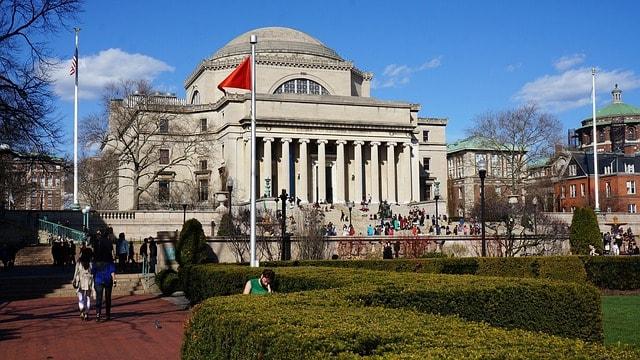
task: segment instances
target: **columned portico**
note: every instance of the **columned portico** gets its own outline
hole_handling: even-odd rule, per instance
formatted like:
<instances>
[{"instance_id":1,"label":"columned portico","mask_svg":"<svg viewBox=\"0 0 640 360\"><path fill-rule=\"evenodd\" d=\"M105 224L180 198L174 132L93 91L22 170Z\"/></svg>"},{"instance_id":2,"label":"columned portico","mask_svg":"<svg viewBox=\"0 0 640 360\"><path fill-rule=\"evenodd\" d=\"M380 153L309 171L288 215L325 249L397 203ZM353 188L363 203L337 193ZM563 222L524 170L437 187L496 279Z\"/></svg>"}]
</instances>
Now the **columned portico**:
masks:
<instances>
[{"instance_id":1,"label":"columned portico","mask_svg":"<svg viewBox=\"0 0 640 360\"><path fill-rule=\"evenodd\" d=\"M387 160L386 164L387 170L387 187L386 200L390 203L397 203L396 192L396 183L395 179L396 175L395 162L395 146L398 145L394 142L387 142Z\"/></svg>"},{"instance_id":2,"label":"columned portico","mask_svg":"<svg viewBox=\"0 0 640 360\"><path fill-rule=\"evenodd\" d=\"M272 175L272 142L275 140L272 138L263 138L263 173L262 180L260 184L261 193L259 194L262 196L271 197L272 195L273 178ZM267 190L267 178L270 184Z\"/></svg>"},{"instance_id":3,"label":"columned portico","mask_svg":"<svg viewBox=\"0 0 640 360\"><path fill-rule=\"evenodd\" d=\"M337 180L335 186L335 198L334 202L340 203L344 203L346 199L345 198L345 150L344 146L347 142L343 140L337 140L336 143L336 176Z\"/></svg>"},{"instance_id":4,"label":"columned portico","mask_svg":"<svg viewBox=\"0 0 640 360\"><path fill-rule=\"evenodd\" d=\"M416 202L420 201L419 174L419 149L418 144L413 144L411 147L412 152L411 157L411 181L412 197L412 201Z\"/></svg>"},{"instance_id":5,"label":"columned portico","mask_svg":"<svg viewBox=\"0 0 640 360\"><path fill-rule=\"evenodd\" d=\"M281 154L282 152L281 161L281 169L280 174L282 174L282 178L279 181L280 189L276 189L276 196L281 189L286 189L287 194L291 194L290 183L291 179L290 160L290 144L292 140L291 138L281 138Z\"/></svg>"},{"instance_id":6,"label":"columned portico","mask_svg":"<svg viewBox=\"0 0 640 360\"><path fill-rule=\"evenodd\" d=\"M380 203L380 191L379 193L380 185L379 158L378 151L378 147L382 144L379 142L370 142L371 150L371 187L370 191L371 199L372 203Z\"/></svg>"},{"instance_id":7,"label":"columned portico","mask_svg":"<svg viewBox=\"0 0 640 360\"><path fill-rule=\"evenodd\" d=\"M363 200L362 187L363 189L362 183L363 179L362 172L362 145L364 145L364 141L354 141L354 158L355 162L354 175L354 193L352 201L356 202L357 205Z\"/></svg>"},{"instance_id":8,"label":"columned portico","mask_svg":"<svg viewBox=\"0 0 640 360\"><path fill-rule=\"evenodd\" d=\"M308 139L299 139L300 158L299 187L299 191L296 192L297 197L301 200L302 203L308 203L308 175L309 171L308 160L308 143L311 141Z\"/></svg>"},{"instance_id":9,"label":"columned portico","mask_svg":"<svg viewBox=\"0 0 640 360\"><path fill-rule=\"evenodd\" d=\"M318 191L318 202L321 203L325 202L327 198L326 189L326 153L325 146L328 142L327 140L321 139L317 140L318 150L318 173L317 177Z\"/></svg>"}]
</instances>

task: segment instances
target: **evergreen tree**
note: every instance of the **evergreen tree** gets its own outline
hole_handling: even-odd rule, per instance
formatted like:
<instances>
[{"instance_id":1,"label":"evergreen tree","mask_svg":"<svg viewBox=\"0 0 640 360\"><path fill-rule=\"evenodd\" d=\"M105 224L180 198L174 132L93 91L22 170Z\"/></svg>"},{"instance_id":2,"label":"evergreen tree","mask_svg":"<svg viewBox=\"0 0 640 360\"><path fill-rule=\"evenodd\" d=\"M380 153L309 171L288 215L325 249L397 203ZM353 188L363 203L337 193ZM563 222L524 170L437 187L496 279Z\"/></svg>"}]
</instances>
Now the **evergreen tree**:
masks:
<instances>
[{"instance_id":1,"label":"evergreen tree","mask_svg":"<svg viewBox=\"0 0 640 360\"><path fill-rule=\"evenodd\" d=\"M578 208L574 211L570 231L570 238L571 250L574 255L589 255L589 245L593 245L597 251L602 252L603 243L595 212L590 208Z\"/></svg>"},{"instance_id":2,"label":"evergreen tree","mask_svg":"<svg viewBox=\"0 0 640 360\"><path fill-rule=\"evenodd\" d=\"M176 248L176 254L177 260L181 267L193 264L198 264L204 262L207 258L207 247L206 238L201 223L195 219L190 219L183 226Z\"/></svg>"}]
</instances>

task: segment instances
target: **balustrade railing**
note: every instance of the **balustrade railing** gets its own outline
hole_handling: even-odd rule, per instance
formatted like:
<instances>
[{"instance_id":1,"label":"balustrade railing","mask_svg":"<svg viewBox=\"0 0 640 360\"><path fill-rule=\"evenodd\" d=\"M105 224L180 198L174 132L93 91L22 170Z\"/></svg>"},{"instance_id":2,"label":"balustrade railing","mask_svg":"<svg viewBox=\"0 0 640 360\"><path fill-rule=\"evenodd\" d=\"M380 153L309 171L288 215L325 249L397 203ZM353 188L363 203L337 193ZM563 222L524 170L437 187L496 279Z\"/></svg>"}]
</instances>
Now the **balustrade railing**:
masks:
<instances>
[{"instance_id":1,"label":"balustrade railing","mask_svg":"<svg viewBox=\"0 0 640 360\"><path fill-rule=\"evenodd\" d=\"M80 243L85 240L85 233L81 231L52 222L43 219L39 219L39 230L49 233L52 237L61 237L64 239L71 240L76 243Z\"/></svg>"}]
</instances>

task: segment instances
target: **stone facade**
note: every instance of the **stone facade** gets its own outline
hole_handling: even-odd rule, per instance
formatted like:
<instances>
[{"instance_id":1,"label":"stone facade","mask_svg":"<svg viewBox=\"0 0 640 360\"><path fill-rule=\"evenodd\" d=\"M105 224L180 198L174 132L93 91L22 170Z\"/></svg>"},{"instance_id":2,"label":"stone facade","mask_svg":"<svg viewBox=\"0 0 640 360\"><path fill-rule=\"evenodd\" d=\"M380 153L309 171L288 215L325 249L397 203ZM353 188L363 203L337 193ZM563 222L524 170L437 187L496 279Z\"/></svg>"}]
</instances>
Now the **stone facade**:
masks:
<instances>
[{"instance_id":1,"label":"stone facade","mask_svg":"<svg viewBox=\"0 0 640 360\"><path fill-rule=\"evenodd\" d=\"M368 200L375 204L385 200L392 203L409 204L433 199L426 189L438 180L442 194L442 207L446 208L446 158L445 137L446 119L418 118L419 104L380 100L370 97L371 74L357 69L351 62L343 60L338 54L307 34L287 28L261 28L241 35L198 65L185 82L186 100L164 96L164 111L177 117L171 120L195 125L209 147L207 155L200 155L181 166L168 169L164 186L177 187L189 182L198 186L206 184L209 195L227 190L227 184L233 184L232 204L244 204L250 200L250 181L251 144L250 139L251 97L246 91L229 89L226 94L215 88L250 53L249 34L257 34L256 63L256 118L257 194L259 198L275 198L283 188L302 203L341 203ZM118 209L127 210L132 207L130 192L122 183ZM154 192L150 190L140 202L153 202ZM429 131L429 141L423 141L423 131ZM169 149L171 155L180 151Z\"/></svg>"}]
</instances>

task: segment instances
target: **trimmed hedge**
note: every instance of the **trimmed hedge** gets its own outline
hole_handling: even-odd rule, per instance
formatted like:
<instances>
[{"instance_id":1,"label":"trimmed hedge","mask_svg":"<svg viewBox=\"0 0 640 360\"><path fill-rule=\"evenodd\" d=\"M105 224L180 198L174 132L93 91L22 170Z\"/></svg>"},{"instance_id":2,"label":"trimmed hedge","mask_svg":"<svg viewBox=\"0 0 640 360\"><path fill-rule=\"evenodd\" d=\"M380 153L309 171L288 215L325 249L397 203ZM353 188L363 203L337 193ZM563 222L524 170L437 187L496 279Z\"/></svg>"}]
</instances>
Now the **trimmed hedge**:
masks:
<instances>
[{"instance_id":1,"label":"trimmed hedge","mask_svg":"<svg viewBox=\"0 0 640 360\"><path fill-rule=\"evenodd\" d=\"M640 359L640 352L634 349L608 348L600 345L521 330L504 330L480 323L466 322L455 318L421 313L407 309L394 309L354 306L344 301L343 290L324 290L291 294L277 294L265 297L243 296L218 297L209 299L195 308L186 325L184 340L181 350L182 359L371 359L494 359Z\"/></svg>"},{"instance_id":2,"label":"trimmed hedge","mask_svg":"<svg viewBox=\"0 0 640 360\"><path fill-rule=\"evenodd\" d=\"M469 320L480 321L500 327L525 329L591 341L602 341L603 337L600 296L597 289L590 285L529 279L507 279L472 276L447 276L443 275L387 273L365 270L297 267L299 268L278 268L274 290L284 293L318 289L345 289L341 292L350 303L368 306L377 305L399 308L411 308L427 313L456 315ZM241 293L245 282L251 277L259 276L261 269L233 266L201 265L187 268L184 274L189 285L183 289L191 302L199 302L209 297Z\"/></svg>"},{"instance_id":3,"label":"trimmed hedge","mask_svg":"<svg viewBox=\"0 0 640 360\"><path fill-rule=\"evenodd\" d=\"M636 256L598 256L586 257L580 257L583 262L589 282L600 288L616 290L631 290L640 289L640 257Z\"/></svg>"},{"instance_id":4,"label":"trimmed hedge","mask_svg":"<svg viewBox=\"0 0 640 360\"><path fill-rule=\"evenodd\" d=\"M410 272L440 274L461 274L503 277L536 278L567 281L579 283L586 283L587 277L583 264L579 258L574 256L565 257L518 257L496 258L440 258L418 259L374 260L326 260L279 262L269 262L262 264L267 267L314 266L347 268L404 272Z\"/></svg>"},{"instance_id":5,"label":"trimmed hedge","mask_svg":"<svg viewBox=\"0 0 640 360\"><path fill-rule=\"evenodd\" d=\"M155 281L162 293L162 294L167 296L172 294L180 289L180 282L178 274L175 270L169 269L165 269L157 273L155 277Z\"/></svg>"}]
</instances>

